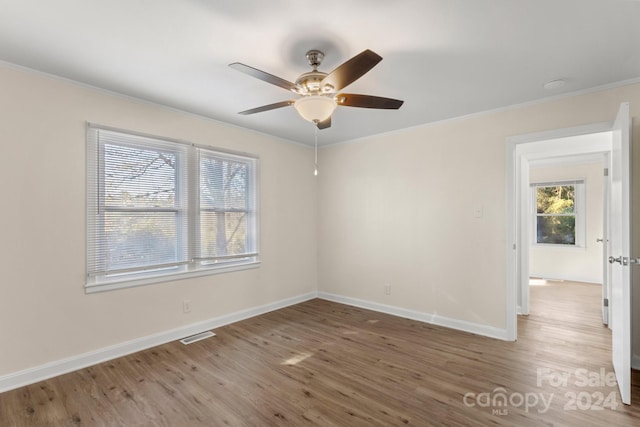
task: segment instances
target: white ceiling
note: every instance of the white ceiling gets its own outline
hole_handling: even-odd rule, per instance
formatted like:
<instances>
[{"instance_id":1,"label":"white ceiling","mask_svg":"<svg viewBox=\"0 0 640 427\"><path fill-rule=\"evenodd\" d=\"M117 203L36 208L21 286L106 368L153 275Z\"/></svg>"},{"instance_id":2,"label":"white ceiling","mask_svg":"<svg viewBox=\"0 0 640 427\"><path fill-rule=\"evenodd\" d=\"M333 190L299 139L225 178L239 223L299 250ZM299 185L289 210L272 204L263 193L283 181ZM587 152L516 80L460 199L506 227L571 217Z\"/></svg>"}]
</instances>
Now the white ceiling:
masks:
<instances>
[{"instance_id":1,"label":"white ceiling","mask_svg":"<svg viewBox=\"0 0 640 427\"><path fill-rule=\"evenodd\" d=\"M229 68L227 64L238 61L291 81L309 69L304 56L308 49L322 49L326 56L320 70L327 72L363 50L372 49L385 59L345 91L395 98L406 101L400 110L390 111L340 107L333 115L333 127L319 132L319 145L334 143L591 88L640 77L640 2L631 0L327 0L320 1L294 0L0 0L0 60L4 61L306 144L313 144L313 126L299 117L292 106L248 116L238 116L237 111L295 98L292 93ZM545 82L561 78L567 82L563 88L549 91L542 88Z\"/></svg>"}]
</instances>

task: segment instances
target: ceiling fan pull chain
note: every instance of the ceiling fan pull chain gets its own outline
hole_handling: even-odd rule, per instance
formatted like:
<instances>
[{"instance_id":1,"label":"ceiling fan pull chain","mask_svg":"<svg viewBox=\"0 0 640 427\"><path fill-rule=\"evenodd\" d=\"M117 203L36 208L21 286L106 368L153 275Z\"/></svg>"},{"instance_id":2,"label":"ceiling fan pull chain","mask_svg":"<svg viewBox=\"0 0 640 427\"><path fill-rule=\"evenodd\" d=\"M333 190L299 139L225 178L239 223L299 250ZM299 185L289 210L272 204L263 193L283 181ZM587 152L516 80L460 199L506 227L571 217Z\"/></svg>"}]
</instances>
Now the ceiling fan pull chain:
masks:
<instances>
[{"instance_id":1,"label":"ceiling fan pull chain","mask_svg":"<svg viewBox=\"0 0 640 427\"><path fill-rule=\"evenodd\" d=\"M315 162L314 176L317 176L318 174L317 163L318 165L317 154L317 149L318 131L318 127L316 126L314 126L315 131L314 136L315 136L314 140L315 140L314 146Z\"/></svg>"}]
</instances>

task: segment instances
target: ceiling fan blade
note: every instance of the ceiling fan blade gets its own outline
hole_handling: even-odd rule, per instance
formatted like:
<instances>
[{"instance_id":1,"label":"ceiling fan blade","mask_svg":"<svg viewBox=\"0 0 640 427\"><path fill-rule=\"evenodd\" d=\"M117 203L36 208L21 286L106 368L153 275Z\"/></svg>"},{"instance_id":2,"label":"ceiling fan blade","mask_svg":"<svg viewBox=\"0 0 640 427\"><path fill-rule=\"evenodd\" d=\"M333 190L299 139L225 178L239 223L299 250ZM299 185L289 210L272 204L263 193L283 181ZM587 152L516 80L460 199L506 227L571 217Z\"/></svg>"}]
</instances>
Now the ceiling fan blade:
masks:
<instances>
[{"instance_id":1,"label":"ceiling fan blade","mask_svg":"<svg viewBox=\"0 0 640 427\"><path fill-rule=\"evenodd\" d=\"M334 96L338 105L343 106L379 109L398 109L402 106L404 101L395 99L374 96L357 94L349 94L341 93Z\"/></svg>"},{"instance_id":2,"label":"ceiling fan blade","mask_svg":"<svg viewBox=\"0 0 640 427\"><path fill-rule=\"evenodd\" d=\"M271 84L278 86L287 90L293 91L295 92L296 85L293 83L268 73L260 70L238 62L229 64L230 67Z\"/></svg>"},{"instance_id":3,"label":"ceiling fan blade","mask_svg":"<svg viewBox=\"0 0 640 427\"><path fill-rule=\"evenodd\" d=\"M328 117L328 118L321 122L317 123L317 128L321 130L324 129L331 127L331 117Z\"/></svg>"},{"instance_id":4,"label":"ceiling fan blade","mask_svg":"<svg viewBox=\"0 0 640 427\"><path fill-rule=\"evenodd\" d=\"M339 66L326 76L321 83L322 86L329 85L333 87L332 91L338 91L347 86L362 76L375 66L378 62L382 61L382 57L372 51L367 49Z\"/></svg>"},{"instance_id":5,"label":"ceiling fan blade","mask_svg":"<svg viewBox=\"0 0 640 427\"><path fill-rule=\"evenodd\" d=\"M296 102L292 100L287 100L289 101L284 101L263 106L239 112L238 114L247 115L267 111L288 106Z\"/></svg>"}]
</instances>

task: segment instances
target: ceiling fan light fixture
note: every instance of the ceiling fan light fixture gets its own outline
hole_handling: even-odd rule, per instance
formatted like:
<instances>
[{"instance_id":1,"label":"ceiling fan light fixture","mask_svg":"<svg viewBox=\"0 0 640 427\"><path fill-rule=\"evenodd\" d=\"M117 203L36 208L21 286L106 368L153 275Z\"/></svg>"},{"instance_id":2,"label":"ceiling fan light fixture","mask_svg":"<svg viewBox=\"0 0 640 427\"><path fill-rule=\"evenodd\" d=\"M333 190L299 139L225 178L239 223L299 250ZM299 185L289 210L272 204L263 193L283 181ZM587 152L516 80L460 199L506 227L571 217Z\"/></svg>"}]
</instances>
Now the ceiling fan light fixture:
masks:
<instances>
[{"instance_id":1,"label":"ceiling fan light fixture","mask_svg":"<svg viewBox=\"0 0 640 427\"><path fill-rule=\"evenodd\" d=\"M317 123L322 122L329 118L338 105L334 99L327 96L317 95L312 95L310 96L304 96L296 100L296 101L293 105L303 119L307 120L313 123Z\"/></svg>"},{"instance_id":2,"label":"ceiling fan light fixture","mask_svg":"<svg viewBox=\"0 0 640 427\"><path fill-rule=\"evenodd\" d=\"M305 96L296 100L294 104L295 108L302 118L313 123L317 123L322 122L331 116L337 106L336 101L331 97L319 95L313 95L309 96Z\"/></svg>"}]
</instances>

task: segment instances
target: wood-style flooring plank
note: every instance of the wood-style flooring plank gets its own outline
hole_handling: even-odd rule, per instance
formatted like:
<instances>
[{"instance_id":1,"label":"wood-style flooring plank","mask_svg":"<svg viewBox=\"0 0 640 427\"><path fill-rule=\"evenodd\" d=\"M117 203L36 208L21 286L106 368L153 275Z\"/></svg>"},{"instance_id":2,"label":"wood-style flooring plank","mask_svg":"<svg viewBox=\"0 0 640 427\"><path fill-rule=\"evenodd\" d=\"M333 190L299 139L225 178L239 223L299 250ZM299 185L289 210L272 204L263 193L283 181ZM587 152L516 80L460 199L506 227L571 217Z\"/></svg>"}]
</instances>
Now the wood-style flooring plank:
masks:
<instances>
[{"instance_id":1,"label":"wood-style flooring plank","mask_svg":"<svg viewBox=\"0 0 640 427\"><path fill-rule=\"evenodd\" d=\"M582 384L580 375L611 374L610 331L600 323L600 286L568 282L531 286L531 315L519 317L519 339L514 344L318 299L228 325L215 331L217 336L187 346L173 342L58 377L0 394L0 426L305 426L422 426L437 425L460 426L640 426L640 374L633 372L632 406L622 406L615 384ZM615 398L616 410L611 410L611 401L597 403L599 396ZM524 399L548 399L548 407L539 400L526 407ZM508 399L504 407L499 396Z\"/></svg>"}]
</instances>

